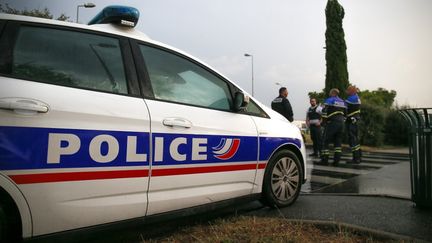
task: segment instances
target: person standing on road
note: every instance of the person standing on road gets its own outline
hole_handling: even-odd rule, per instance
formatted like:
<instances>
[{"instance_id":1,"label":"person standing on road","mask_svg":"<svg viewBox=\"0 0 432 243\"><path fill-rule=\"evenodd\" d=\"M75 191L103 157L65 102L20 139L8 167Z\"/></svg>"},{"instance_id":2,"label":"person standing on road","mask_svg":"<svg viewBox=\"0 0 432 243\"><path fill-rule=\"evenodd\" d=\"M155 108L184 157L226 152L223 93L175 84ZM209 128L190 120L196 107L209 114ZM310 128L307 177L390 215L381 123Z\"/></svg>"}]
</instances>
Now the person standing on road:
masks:
<instances>
[{"instance_id":1,"label":"person standing on road","mask_svg":"<svg viewBox=\"0 0 432 243\"><path fill-rule=\"evenodd\" d=\"M282 115L288 120L291 122L294 120L293 117L293 113L291 105L288 99L287 100L288 92L288 91L286 87L281 87L279 90L279 96L274 99L271 104L272 109L276 111Z\"/></svg>"},{"instance_id":2,"label":"person standing on road","mask_svg":"<svg viewBox=\"0 0 432 243\"><path fill-rule=\"evenodd\" d=\"M343 133L345 117L346 110L346 106L344 101L338 97L339 93L339 89L334 88L330 90L329 95L330 97L325 100L322 115L324 127L323 144L321 154L321 162L318 164L324 165L328 165L329 153L329 144L333 141L334 149L334 161L333 165L336 166L338 165L341 158L342 150L341 145Z\"/></svg>"},{"instance_id":3,"label":"person standing on road","mask_svg":"<svg viewBox=\"0 0 432 243\"><path fill-rule=\"evenodd\" d=\"M347 108L347 112L346 127L348 135L349 144L351 149L352 155L352 160L347 163L359 164L361 161L361 154L360 145L358 139L358 122L360 119L360 109L361 101L357 93L358 92L357 87L353 86L349 86L346 91L348 97L345 101Z\"/></svg>"},{"instance_id":4,"label":"person standing on road","mask_svg":"<svg viewBox=\"0 0 432 243\"><path fill-rule=\"evenodd\" d=\"M308 109L306 117L306 123L309 128L311 137L313 144L313 153L309 155L311 156L319 156L321 152L321 143L322 143L321 139L322 135L321 122L322 107L318 104L315 98L311 98L310 103L311 107Z\"/></svg>"}]
</instances>

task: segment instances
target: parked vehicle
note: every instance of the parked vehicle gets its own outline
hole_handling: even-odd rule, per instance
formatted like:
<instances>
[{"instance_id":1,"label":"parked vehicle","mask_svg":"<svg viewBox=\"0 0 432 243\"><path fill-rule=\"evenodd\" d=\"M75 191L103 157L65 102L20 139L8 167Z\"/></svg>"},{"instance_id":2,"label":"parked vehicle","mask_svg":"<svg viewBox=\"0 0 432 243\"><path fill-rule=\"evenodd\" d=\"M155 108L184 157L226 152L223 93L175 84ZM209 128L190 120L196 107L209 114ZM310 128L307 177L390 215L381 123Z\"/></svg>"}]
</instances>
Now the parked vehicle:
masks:
<instances>
[{"instance_id":1,"label":"parked vehicle","mask_svg":"<svg viewBox=\"0 0 432 243\"><path fill-rule=\"evenodd\" d=\"M299 129L253 98L227 78L191 56L167 45L154 41L135 29L139 14L137 10L129 7L113 6L107 8L88 25L5 14L0 14L0 242L21 238L26 238L164 213L246 196L256 195L272 206L282 207L292 204L296 199L305 180L305 147Z\"/></svg>"}]
</instances>

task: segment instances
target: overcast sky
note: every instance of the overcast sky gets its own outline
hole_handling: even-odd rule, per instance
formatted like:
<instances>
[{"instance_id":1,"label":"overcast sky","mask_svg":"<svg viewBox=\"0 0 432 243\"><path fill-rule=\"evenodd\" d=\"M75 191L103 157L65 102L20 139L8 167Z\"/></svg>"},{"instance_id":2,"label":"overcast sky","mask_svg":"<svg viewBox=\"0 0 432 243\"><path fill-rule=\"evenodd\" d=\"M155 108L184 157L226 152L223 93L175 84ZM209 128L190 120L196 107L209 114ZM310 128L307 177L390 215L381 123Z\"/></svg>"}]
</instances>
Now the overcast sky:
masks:
<instances>
[{"instance_id":1,"label":"overcast sky","mask_svg":"<svg viewBox=\"0 0 432 243\"><path fill-rule=\"evenodd\" d=\"M141 16L137 28L144 32L153 39L169 44L185 51L209 64L251 93L251 59L243 56L245 52L254 55L255 97L267 106L276 95L279 87L275 83L280 83L289 89L289 98L294 109L295 119L304 119L308 103L307 92L323 90L325 75L325 8L327 0L217 0L154 0L136 1L90 0L98 6L91 9L80 9L80 22L86 23L105 6L116 4L133 6L139 9ZM346 12L343 25L346 37L350 82L362 89L374 89L381 87L397 91L396 103L420 107L427 106L432 108L432 25L432 0L339 0ZM0 0L18 9L48 8L56 17L65 12L74 22L76 17L76 6L84 1L30 0Z\"/></svg>"}]
</instances>

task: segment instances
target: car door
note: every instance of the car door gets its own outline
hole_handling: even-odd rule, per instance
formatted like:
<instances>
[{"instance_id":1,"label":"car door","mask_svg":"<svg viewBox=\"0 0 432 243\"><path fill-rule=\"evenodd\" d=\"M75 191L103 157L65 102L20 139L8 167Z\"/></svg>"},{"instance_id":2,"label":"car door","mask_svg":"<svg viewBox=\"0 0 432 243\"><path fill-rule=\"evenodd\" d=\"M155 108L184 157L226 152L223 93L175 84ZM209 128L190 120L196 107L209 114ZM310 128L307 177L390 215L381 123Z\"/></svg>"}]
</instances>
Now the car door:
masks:
<instances>
[{"instance_id":1,"label":"car door","mask_svg":"<svg viewBox=\"0 0 432 243\"><path fill-rule=\"evenodd\" d=\"M190 59L180 54L158 47L141 43L136 46L134 53L141 52L146 68L146 78L150 83L146 85L152 90L151 97L147 97L146 101L151 117L152 156L148 214L154 214L198 205L250 194L253 188L257 164L258 149L257 132L254 122L249 115L232 112L232 95L233 87L225 80L205 67Z\"/></svg>"},{"instance_id":2,"label":"car door","mask_svg":"<svg viewBox=\"0 0 432 243\"><path fill-rule=\"evenodd\" d=\"M136 72L133 68L131 54L127 39L105 34L67 28L9 21L0 41L0 172L15 182L26 199L32 213L33 233L37 235L142 216L146 215L149 159L150 126L148 110L137 88Z\"/></svg>"}]
</instances>

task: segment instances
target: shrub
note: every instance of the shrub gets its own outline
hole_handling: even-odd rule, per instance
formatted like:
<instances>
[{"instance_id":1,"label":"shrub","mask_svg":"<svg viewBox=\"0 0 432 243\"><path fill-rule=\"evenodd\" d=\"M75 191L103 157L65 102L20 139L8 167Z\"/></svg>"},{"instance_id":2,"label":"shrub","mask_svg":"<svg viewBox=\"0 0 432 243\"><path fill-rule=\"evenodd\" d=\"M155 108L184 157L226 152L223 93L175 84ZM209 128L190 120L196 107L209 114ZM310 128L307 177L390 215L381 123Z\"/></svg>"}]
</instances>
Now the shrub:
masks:
<instances>
[{"instance_id":1,"label":"shrub","mask_svg":"<svg viewBox=\"0 0 432 243\"><path fill-rule=\"evenodd\" d=\"M388 113L385 120L384 130L385 138L385 143L391 145L408 145L409 140L408 142L409 130L408 125L409 125L399 113L397 110L391 109Z\"/></svg>"},{"instance_id":2,"label":"shrub","mask_svg":"<svg viewBox=\"0 0 432 243\"><path fill-rule=\"evenodd\" d=\"M381 107L372 105L365 103L367 104L362 104L361 113L361 120L359 123L359 135L360 143L365 145L376 146L381 146L384 141L384 133L383 133L385 118L386 110Z\"/></svg>"}]
</instances>

